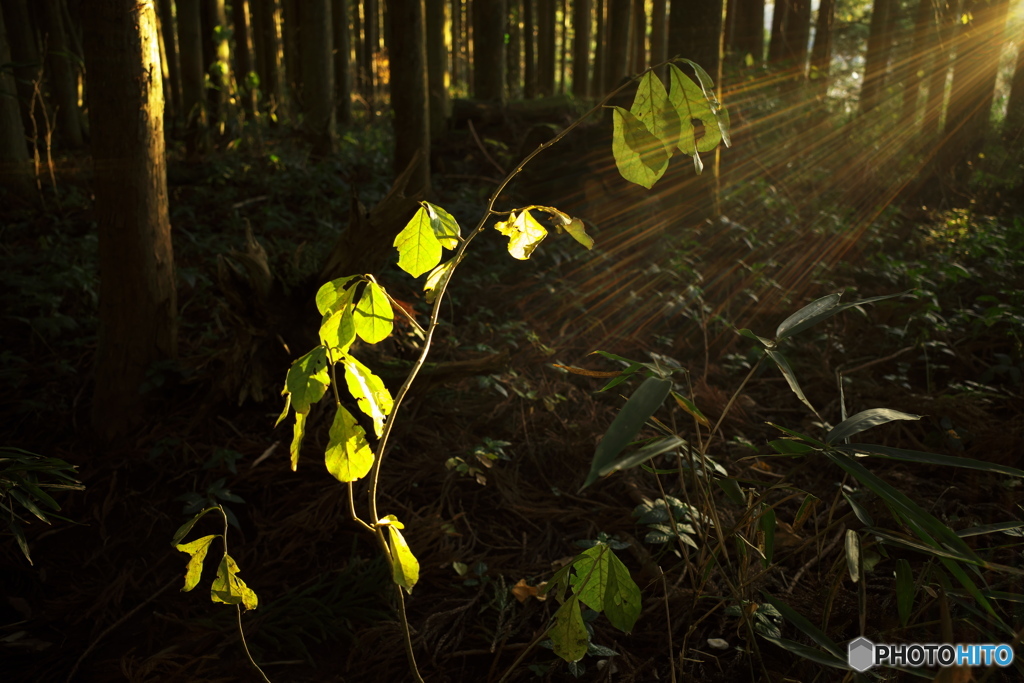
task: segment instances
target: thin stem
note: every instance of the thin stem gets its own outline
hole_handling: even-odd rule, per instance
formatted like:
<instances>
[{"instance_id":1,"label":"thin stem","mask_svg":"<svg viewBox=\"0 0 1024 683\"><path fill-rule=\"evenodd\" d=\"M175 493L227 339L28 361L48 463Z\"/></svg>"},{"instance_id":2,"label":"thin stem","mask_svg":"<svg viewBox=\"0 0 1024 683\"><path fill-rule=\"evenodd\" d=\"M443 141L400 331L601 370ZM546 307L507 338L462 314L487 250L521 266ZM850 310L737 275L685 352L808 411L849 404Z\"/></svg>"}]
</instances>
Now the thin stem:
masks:
<instances>
[{"instance_id":1,"label":"thin stem","mask_svg":"<svg viewBox=\"0 0 1024 683\"><path fill-rule=\"evenodd\" d=\"M255 668L266 683L271 683L266 675L253 658L249 650L242 625L241 616L242 605L237 604L238 627L241 641L246 654L251 664ZM224 557L228 558L228 548L227 537L229 524L227 516L222 505L218 505L217 508L221 512L224 523L224 528L222 538L222 542L224 550Z\"/></svg>"},{"instance_id":2,"label":"thin stem","mask_svg":"<svg viewBox=\"0 0 1024 683\"><path fill-rule=\"evenodd\" d=\"M412 645L411 633L405 608L404 597L402 591L402 587L396 584L397 598L400 620L403 628L404 642L407 657L409 661L412 672L417 683L425 683L418 669Z\"/></svg>"}]
</instances>

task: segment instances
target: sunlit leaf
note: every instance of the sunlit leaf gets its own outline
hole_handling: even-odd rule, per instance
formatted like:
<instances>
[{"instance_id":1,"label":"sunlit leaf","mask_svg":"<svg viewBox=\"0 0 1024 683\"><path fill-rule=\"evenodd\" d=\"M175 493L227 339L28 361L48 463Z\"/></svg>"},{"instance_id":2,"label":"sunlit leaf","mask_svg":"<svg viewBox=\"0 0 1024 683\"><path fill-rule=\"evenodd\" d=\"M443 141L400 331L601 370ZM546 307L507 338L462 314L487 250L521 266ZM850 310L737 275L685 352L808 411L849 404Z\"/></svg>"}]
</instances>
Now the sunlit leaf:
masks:
<instances>
[{"instance_id":1,"label":"sunlit leaf","mask_svg":"<svg viewBox=\"0 0 1024 683\"><path fill-rule=\"evenodd\" d=\"M860 579L861 547L860 538L855 530L847 529L845 536L845 547L848 571L852 581L856 584Z\"/></svg>"},{"instance_id":2,"label":"sunlit leaf","mask_svg":"<svg viewBox=\"0 0 1024 683\"><path fill-rule=\"evenodd\" d=\"M620 107L613 107L613 154L618 170L624 179L649 189L662 177L668 165L670 156L659 139L650 133L645 125L630 112Z\"/></svg>"},{"instance_id":3,"label":"sunlit leaf","mask_svg":"<svg viewBox=\"0 0 1024 683\"><path fill-rule=\"evenodd\" d=\"M296 471L301 448L301 444L304 437L304 431L307 414L297 412L295 415L295 422L293 426L293 438L290 447L290 461L292 471Z\"/></svg>"},{"instance_id":4,"label":"sunlit leaf","mask_svg":"<svg viewBox=\"0 0 1024 683\"><path fill-rule=\"evenodd\" d=\"M391 334L394 322L394 312L386 294L380 286L373 282L369 282L365 288L355 309L354 316L355 330L359 337L368 343L373 344L380 342Z\"/></svg>"},{"instance_id":5,"label":"sunlit leaf","mask_svg":"<svg viewBox=\"0 0 1024 683\"><path fill-rule=\"evenodd\" d=\"M661 142L670 157L679 143L680 128L679 115L669 102L668 94L662 82L653 71L649 71L641 78L630 113L643 123L651 134Z\"/></svg>"},{"instance_id":6,"label":"sunlit leaf","mask_svg":"<svg viewBox=\"0 0 1024 683\"><path fill-rule=\"evenodd\" d=\"M210 546L217 535L209 535L185 544L177 544L175 549L189 554L190 558L186 569L185 582L182 592L186 592L190 591L196 587L201 579L201 575L204 561Z\"/></svg>"},{"instance_id":7,"label":"sunlit leaf","mask_svg":"<svg viewBox=\"0 0 1024 683\"><path fill-rule=\"evenodd\" d=\"M428 303L433 303L435 299L437 289L441 284L449 275L455 263L455 258L448 260L434 268L427 277L424 286L425 298Z\"/></svg>"},{"instance_id":8,"label":"sunlit leaf","mask_svg":"<svg viewBox=\"0 0 1024 683\"><path fill-rule=\"evenodd\" d=\"M512 214L509 221L497 222L494 227L501 233L509 238L508 251L515 258L521 260L527 260L534 250L547 235L547 231L533 216L529 210L523 210L519 215Z\"/></svg>"},{"instance_id":9,"label":"sunlit leaf","mask_svg":"<svg viewBox=\"0 0 1024 683\"><path fill-rule=\"evenodd\" d=\"M839 304L841 294L831 294L821 298L804 307L788 317L778 326L776 333L776 342L793 336L813 325L850 308L870 303L903 296L906 292L896 294L879 296L843 304Z\"/></svg>"},{"instance_id":10,"label":"sunlit leaf","mask_svg":"<svg viewBox=\"0 0 1024 683\"><path fill-rule=\"evenodd\" d=\"M577 598L585 605L597 612L604 611L604 595L607 587L610 549L604 544L597 544L581 553L573 562L574 574L570 576L569 582Z\"/></svg>"},{"instance_id":11,"label":"sunlit leaf","mask_svg":"<svg viewBox=\"0 0 1024 683\"><path fill-rule=\"evenodd\" d=\"M922 416L905 413L887 408L877 408L862 411L846 419L830 431L825 438L826 444L836 444L853 435L879 425L898 420L919 420Z\"/></svg>"},{"instance_id":12,"label":"sunlit leaf","mask_svg":"<svg viewBox=\"0 0 1024 683\"><path fill-rule=\"evenodd\" d=\"M562 604L554 616L554 623L548 633L552 643L554 653L567 662L574 662L579 660L587 653L589 638L576 596L572 596Z\"/></svg>"},{"instance_id":13,"label":"sunlit leaf","mask_svg":"<svg viewBox=\"0 0 1024 683\"><path fill-rule=\"evenodd\" d=\"M325 456L326 466L329 472L341 482L353 482L365 476L371 468L374 460L374 454L370 447L364 430L357 422L354 416L342 406L339 405L329 433L329 442Z\"/></svg>"},{"instance_id":14,"label":"sunlit leaf","mask_svg":"<svg viewBox=\"0 0 1024 683\"><path fill-rule=\"evenodd\" d=\"M412 590L419 578L419 563L413 554L400 530L404 525L393 515L388 515L379 522L387 525L389 536L389 548L391 556L392 572L394 582L411 594Z\"/></svg>"},{"instance_id":15,"label":"sunlit leaf","mask_svg":"<svg viewBox=\"0 0 1024 683\"><path fill-rule=\"evenodd\" d=\"M563 226L567 233L575 240L590 251L594 245L594 240L591 236L587 234L583 221L577 218L573 218L569 223Z\"/></svg>"},{"instance_id":16,"label":"sunlit leaf","mask_svg":"<svg viewBox=\"0 0 1024 683\"><path fill-rule=\"evenodd\" d=\"M291 365L286 378L285 391L291 394L291 405L297 413L304 414L309 412L311 405L318 402L323 396L330 382L327 365L327 352L325 347L319 346L298 359Z\"/></svg>"},{"instance_id":17,"label":"sunlit leaf","mask_svg":"<svg viewBox=\"0 0 1024 683\"><path fill-rule=\"evenodd\" d=\"M211 597L213 601L228 604L241 604L247 610L257 609L258 599L255 593L237 576L239 569L233 558L225 554L218 568L217 576L213 583L211 591Z\"/></svg>"},{"instance_id":18,"label":"sunlit leaf","mask_svg":"<svg viewBox=\"0 0 1024 683\"><path fill-rule=\"evenodd\" d=\"M702 88L674 64L669 64L670 86L669 101L678 114L681 128L678 147L683 153L693 156L700 152L708 152L713 150L721 140L721 132L716 115ZM695 122L701 124L703 134L699 136Z\"/></svg>"},{"instance_id":19,"label":"sunlit leaf","mask_svg":"<svg viewBox=\"0 0 1024 683\"><path fill-rule=\"evenodd\" d=\"M321 343L330 349L337 356L348 352L356 337L356 324L354 318L353 308L349 303L326 316L320 327L319 332Z\"/></svg>"},{"instance_id":20,"label":"sunlit leaf","mask_svg":"<svg viewBox=\"0 0 1024 683\"><path fill-rule=\"evenodd\" d=\"M190 520L179 527L172 539L171 544L176 546L189 532L200 519L207 514L214 511L217 511L221 508L214 506L205 509L193 516Z\"/></svg>"},{"instance_id":21,"label":"sunlit leaf","mask_svg":"<svg viewBox=\"0 0 1024 683\"><path fill-rule=\"evenodd\" d=\"M431 221L431 227L438 241L444 249L454 250L458 247L461 234L460 227L454 217L441 207L429 202L423 202Z\"/></svg>"},{"instance_id":22,"label":"sunlit leaf","mask_svg":"<svg viewBox=\"0 0 1024 683\"><path fill-rule=\"evenodd\" d=\"M325 316L341 308L351 302L354 287L346 287L352 280L360 276L353 275L336 279L326 283L320 287L316 295L316 304L319 312Z\"/></svg>"},{"instance_id":23,"label":"sunlit leaf","mask_svg":"<svg viewBox=\"0 0 1024 683\"><path fill-rule=\"evenodd\" d=\"M358 407L373 420L374 431L377 437L381 436L385 419L391 412L393 405L393 398L381 379L355 358L350 356L345 356L342 361L345 369L346 384L352 396L356 398Z\"/></svg>"},{"instance_id":24,"label":"sunlit leaf","mask_svg":"<svg viewBox=\"0 0 1024 683\"><path fill-rule=\"evenodd\" d=\"M413 217L396 237L392 245L398 249L399 255L398 266L415 278L435 267L440 262L442 251L442 246L435 233L429 213L422 205Z\"/></svg>"}]
</instances>

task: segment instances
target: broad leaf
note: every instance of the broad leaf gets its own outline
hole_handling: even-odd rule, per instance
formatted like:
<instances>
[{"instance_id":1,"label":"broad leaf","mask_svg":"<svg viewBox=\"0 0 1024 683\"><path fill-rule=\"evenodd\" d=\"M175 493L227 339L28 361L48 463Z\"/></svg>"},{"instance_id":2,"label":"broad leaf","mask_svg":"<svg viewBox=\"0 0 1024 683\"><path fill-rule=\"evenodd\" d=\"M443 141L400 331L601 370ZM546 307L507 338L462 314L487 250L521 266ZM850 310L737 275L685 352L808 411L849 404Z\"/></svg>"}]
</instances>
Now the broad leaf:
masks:
<instances>
[{"instance_id":1,"label":"broad leaf","mask_svg":"<svg viewBox=\"0 0 1024 683\"><path fill-rule=\"evenodd\" d=\"M432 304L436 297L436 292L443 282L449 275L455 263L455 259L452 258L434 268L427 277L424 286L425 298L427 302Z\"/></svg>"},{"instance_id":2,"label":"broad leaf","mask_svg":"<svg viewBox=\"0 0 1024 683\"><path fill-rule=\"evenodd\" d=\"M511 214L510 220L496 223L494 227L501 233L509 238L508 251L515 259L524 260L529 258L532 253L549 232L539 223L527 209L522 211L519 215Z\"/></svg>"},{"instance_id":3,"label":"broad leaf","mask_svg":"<svg viewBox=\"0 0 1024 683\"><path fill-rule=\"evenodd\" d=\"M346 287L352 280L360 276L353 275L340 278L328 282L321 286L316 295L316 302L319 313L325 316L341 308L351 302L353 287Z\"/></svg>"},{"instance_id":4,"label":"broad leaf","mask_svg":"<svg viewBox=\"0 0 1024 683\"><path fill-rule=\"evenodd\" d=\"M415 278L435 267L440 262L442 251L442 246L432 225L430 214L422 205L405 227L396 237L392 245L398 249L399 255L398 266Z\"/></svg>"},{"instance_id":5,"label":"broad leaf","mask_svg":"<svg viewBox=\"0 0 1024 683\"><path fill-rule=\"evenodd\" d=\"M610 548L607 553L609 566L607 587L605 592L604 607L604 613L613 626L626 633L630 633L641 613L641 591L630 575L629 571L613 552Z\"/></svg>"},{"instance_id":6,"label":"broad leaf","mask_svg":"<svg viewBox=\"0 0 1024 683\"><path fill-rule=\"evenodd\" d=\"M258 599L255 593L237 576L239 569L233 558L225 554L218 568L217 576L213 583L211 591L211 597L213 601L228 604L240 604L247 610L257 609Z\"/></svg>"},{"instance_id":7,"label":"broad leaf","mask_svg":"<svg viewBox=\"0 0 1024 683\"><path fill-rule=\"evenodd\" d=\"M454 217L441 207L429 202L421 202L426 209L431 220L431 227L438 241L443 248L451 250L457 249L461 235L460 227Z\"/></svg>"},{"instance_id":8,"label":"broad leaf","mask_svg":"<svg viewBox=\"0 0 1024 683\"><path fill-rule=\"evenodd\" d=\"M349 303L327 315L320 326L319 335L321 343L334 352L335 357L347 353L356 337L356 325L354 317L353 307Z\"/></svg>"},{"instance_id":9,"label":"broad leaf","mask_svg":"<svg viewBox=\"0 0 1024 683\"><path fill-rule=\"evenodd\" d=\"M547 635L551 638L554 653L567 662L574 662L579 660L587 653L589 638L576 596L572 596L562 604L554 616L554 623Z\"/></svg>"},{"instance_id":10,"label":"broad leaf","mask_svg":"<svg viewBox=\"0 0 1024 683\"><path fill-rule=\"evenodd\" d=\"M643 123L628 111L620 107L613 107L613 154L618 170L624 179L649 189L661 178L667 168L670 156L659 139L652 134Z\"/></svg>"},{"instance_id":11,"label":"broad leaf","mask_svg":"<svg viewBox=\"0 0 1024 683\"><path fill-rule=\"evenodd\" d=\"M411 551L406 540L400 530L405 526L393 515L389 515L378 522L387 525L389 536L389 548L391 556L392 572L394 582L411 594L413 588L418 581L419 573L419 563Z\"/></svg>"},{"instance_id":12,"label":"broad leaf","mask_svg":"<svg viewBox=\"0 0 1024 683\"><path fill-rule=\"evenodd\" d=\"M346 384L352 396L356 398L358 407L373 420L374 430L377 437L381 436L385 419L391 412L393 405L393 399L380 378L374 374L364 365L352 356L345 356L342 361L345 369Z\"/></svg>"},{"instance_id":13,"label":"broad leaf","mask_svg":"<svg viewBox=\"0 0 1024 683\"><path fill-rule=\"evenodd\" d=\"M580 490L595 482L601 473L636 436L647 421L663 403L671 390L672 382L661 378L649 377L637 389L623 407L614 420L595 451L590 470Z\"/></svg>"},{"instance_id":14,"label":"broad leaf","mask_svg":"<svg viewBox=\"0 0 1024 683\"><path fill-rule=\"evenodd\" d=\"M371 468L374 460L374 454L370 447L364 430L357 422L354 416L342 406L339 405L329 433L329 440L325 460L328 471L341 482L353 482L365 476Z\"/></svg>"},{"instance_id":15,"label":"broad leaf","mask_svg":"<svg viewBox=\"0 0 1024 683\"><path fill-rule=\"evenodd\" d=\"M369 282L365 288L359 301L355 308L354 317L355 330L359 337L368 343L373 344L377 343L388 337L392 333L394 322L394 312L386 294L380 286L373 282Z\"/></svg>"},{"instance_id":16,"label":"broad leaf","mask_svg":"<svg viewBox=\"0 0 1024 683\"><path fill-rule=\"evenodd\" d=\"M318 346L294 362L287 373L285 391L291 394L291 405L297 413L304 414L309 412L311 405L318 402L323 396L330 382L327 365L327 349L323 346Z\"/></svg>"},{"instance_id":17,"label":"broad leaf","mask_svg":"<svg viewBox=\"0 0 1024 683\"><path fill-rule=\"evenodd\" d=\"M670 88L669 101L679 116L681 129L678 147L686 155L695 156L699 152L708 152L713 150L721 140L721 134L716 115L702 88L676 66L670 63ZM700 123L703 129L703 135L698 138L695 122Z\"/></svg>"},{"instance_id":18,"label":"broad leaf","mask_svg":"<svg viewBox=\"0 0 1024 683\"><path fill-rule=\"evenodd\" d=\"M573 218L569 223L562 226L570 236L588 250L592 249L594 245L594 240L591 236L587 234L583 221L577 218Z\"/></svg>"},{"instance_id":19,"label":"broad leaf","mask_svg":"<svg viewBox=\"0 0 1024 683\"><path fill-rule=\"evenodd\" d=\"M884 408L878 408L862 411L846 419L830 431L825 438L826 444L836 444L853 435L879 425L898 420L920 420L921 416Z\"/></svg>"},{"instance_id":20,"label":"broad leaf","mask_svg":"<svg viewBox=\"0 0 1024 683\"><path fill-rule=\"evenodd\" d=\"M186 568L185 584L181 592L188 592L195 588L201 579L201 575L204 561L210 546L217 535L209 535L185 544L177 544L175 549L190 554L190 559Z\"/></svg>"},{"instance_id":21,"label":"broad leaf","mask_svg":"<svg viewBox=\"0 0 1024 683\"><path fill-rule=\"evenodd\" d=\"M597 612L602 612L604 608L604 597L608 581L609 563L608 556L612 553L606 544L598 544L580 553L573 563L575 574L570 577L569 582L576 597L585 605Z\"/></svg>"},{"instance_id":22,"label":"broad leaf","mask_svg":"<svg viewBox=\"0 0 1024 683\"><path fill-rule=\"evenodd\" d=\"M649 132L662 143L668 155L671 156L679 142L680 128L679 114L670 104L667 91L658 76L652 71L648 71L640 81L630 113L643 123Z\"/></svg>"}]
</instances>

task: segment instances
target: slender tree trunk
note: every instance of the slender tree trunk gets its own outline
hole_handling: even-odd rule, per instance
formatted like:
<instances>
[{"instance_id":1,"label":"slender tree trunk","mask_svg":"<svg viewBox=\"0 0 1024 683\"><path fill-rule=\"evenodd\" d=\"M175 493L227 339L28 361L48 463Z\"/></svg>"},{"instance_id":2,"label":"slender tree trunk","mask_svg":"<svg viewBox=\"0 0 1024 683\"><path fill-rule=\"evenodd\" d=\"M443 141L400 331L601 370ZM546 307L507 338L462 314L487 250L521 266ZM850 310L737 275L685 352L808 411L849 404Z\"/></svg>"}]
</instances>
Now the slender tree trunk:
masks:
<instances>
[{"instance_id":1,"label":"slender tree trunk","mask_svg":"<svg viewBox=\"0 0 1024 683\"><path fill-rule=\"evenodd\" d=\"M508 22L507 31L508 41L506 49L506 88L507 98L512 100L521 99L523 90L522 85L522 39L521 16L522 0L507 0L508 8Z\"/></svg>"},{"instance_id":2,"label":"slender tree trunk","mask_svg":"<svg viewBox=\"0 0 1024 683\"><path fill-rule=\"evenodd\" d=\"M589 94L589 78L591 11L590 0L573 0L573 24L574 36L572 66L573 96L584 100Z\"/></svg>"},{"instance_id":3,"label":"slender tree trunk","mask_svg":"<svg viewBox=\"0 0 1024 683\"><path fill-rule=\"evenodd\" d=\"M376 81L376 62L379 43L379 32L377 0L362 0L363 6L363 54L361 55L360 74L362 94L368 104L372 118L375 105Z\"/></svg>"},{"instance_id":4,"label":"slender tree trunk","mask_svg":"<svg viewBox=\"0 0 1024 683\"><path fill-rule=\"evenodd\" d=\"M666 0L653 0L651 17L650 62L653 65L661 64L668 59L668 46L667 37L668 25L667 4ZM660 77L664 78L666 68L662 67L657 73Z\"/></svg>"},{"instance_id":5,"label":"slender tree trunk","mask_svg":"<svg viewBox=\"0 0 1024 683\"><path fill-rule=\"evenodd\" d=\"M206 107L204 99L205 78L203 65L200 0L176 0L182 84L183 113L185 117L186 131L185 137L187 157L191 160L195 160L200 152L202 138L206 125Z\"/></svg>"},{"instance_id":6,"label":"slender tree trunk","mask_svg":"<svg viewBox=\"0 0 1024 683\"><path fill-rule=\"evenodd\" d=\"M64 0L49 0L39 5L47 39L47 55L46 62L49 69L51 88L56 115L57 130L61 144L67 148L80 148L84 143L78 99L78 73L72 57L72 49L64 24L62 7Z\"/></svg>"},{"instance_id":7,"label":"slender tree trunk","mask_svg":"<svg viewBox=\"0 0 1024 683\"><path fill-rule=\"evenodd\" d=\"M41 106L32 107L32 102L35 95L33 83L42 77L42 60L40 54L39 36L36 24L32 19L25 0L0 0L9 30L7 36L11 59L15 65L12 70L17 91L17 100L27 135L32 138L42 134L46 125L42 118Z\"/></svg>"},{"instance_id":8,"label":"slender tree trunk","mask_svg":"<svg viewBox=\"0 0 1024 683\"><path fill-rule=\"evenodd\" d=\"M462 47L464 43L462 36L462 25L463 8L461 0L451 0L449 11L451 15L451 25L450 36L451 40L450 53L450 62L451 84L455 86L463 81L462 56Z\"/></svg>"},{"instance_id":9,"label":"slender tree trunk","mask_svg":"<svg viewBox=\"0 0 1024 683\"><path fill-rule=\"evenodd\" d=\"M1004 140L1018 146L1024 143L1024 38L1017 41L1017 56L1014 74L1011 83L1011 87L1007 109L1007 113L1002 132Z\"/></svg>"},{"instance_id":10,"label":"slender tree trunk","mask_svg":"<svg viewBox=\"0 0 1024 683\"><path fill-rule=\"evenodd\" d=\"M535 30L535 17L534 6L535 0L523 0L523 27L524 49L524 97L529 100L537 96L537 76L535 50L536 43Z\"/></svg>"},{"instance_id":11,"label":"slender tree trunk","mask_svg":"<svg viewBox=\"0 0 1024 683\"><path fill-rule=\"evenodd\" d=\"M860 95L860 108L862 113L871 112L880 102L884 86L888 60L891 52L892 37L891 24L892 0L874 0L868 38L864 77Z\"/></svg>"},{"instance_id":12,"label":"slender tree trunk","mask_svg":"<svg viewBox=\"0 0 1024 683\"><path fill-rule=\"evenodd\" d=\"M426 0L426 31L428 70L428 79L431 138L436 139L442 136L448 125L450 106L446 77L447 73L448 51L445 42L445 14L446 0Z\"/></svg>"},{"instance_id":13,"label":"slender tree trunk","mask_svg":"<svg viewBox=\"0 0 1024 683\"><path fill-rule=\"evenodd\" d=\"M232 9L234 29L235 49L234 53L235 63L235 71L239 95L243 109L249 118L255 117L257 110L257 92L256 83L249 74L255 73L253 39L253 27L249 0L232 0Z\"/></svg>"},{"instance_id":14,"label":"slender tree trunk","mask_svg":"<svg viewBox=\"0 0 1024 683\"><path fill-rule=\"evenodd\" d=\"M916 124L920 87L923 81L922 74L927 56L929 36L934 24L931 0L919 0L916 8L912 48L902 72L903 92L903 98L901 118L905 125L909 125L912 129L916 129Z\"/></svg>"},{"instance_id":15,"label":"slender tree trunk","mask_svg":"<svg viewBox=\"0 0 1024 683\"><path fill-rule=\"evenodd\" d=\"M390 80L392 106L394 111L395 153L394 173L399 174L411 163L416 162L416 169L408 184L409 196L418 192L429 193L430 183L429 161L430 155L430 134L424 0L390 0L389 18L391 43L388 47L391 67ZM500 85L505 79L494 78Z\"/></svg>"},{"instance_id":16,"label":"slender tree trunk","mask_svg":"<svg viewBox=\"0 0 1024 683\"><path fill-rule=\"evenodd\" d=\"M633 34L631 40L632 52L630 73L635 74L642 72L647 66L647 18L645 6L645 0L633 0Z\"/></svg>"},{"instance_id":17,"label":"slender tree trunk","mask_svg":"<svg viewBox=\"0 0 1024 683\"><path fill-rule=\"evenodd\" d=\"M351 93L352 85L350 73L350 54L351 50L348 0L333 0L332 9L334 57L335 109L337 123L345 126L350 125L352 120L351 103Z\"/></svg>"},{"instance_id":18,"label":"slender tree trunk","mask_svg":"<svg viewBox=\"0 0 1024 683\"><path fill-rule=\"evenodd\" d=\"M302 72L301 41L300 35L301 25L301 15L305 3L295 0L280 0L282 11L282 29L283 47L287 92L295 111L304 111L305 106L302 97L302 87L304 80L304 76Z\"/></svg>"},{"instance_id":19,"label":"slender tree trunk","mask_svg":"<svg viewBox=\"0 0 1024 683\"><path fill-rule=\"evenodd\" d=\"M596 98L602 98L607 92L605 88L607 80L606 74L607 70L607 24L606 20L607 10L607 0L596 0L595 14L594 67L591 88L591 94Z\"/></svg>"},{"instance_id":20,"label":"slender tree trunk","mask_svg":"<svg viewBox=\"0 0 1024 683\"><path fill-rule=\"evenodd\" d=\"M566 0L559 0L560 6L560 22L558 54L559 71L558 76L558 94L564 94L566 88L565 84L566 80L566 61L568 50L567 9L567 4Z\"/></svg>"},{"instance_id":21,"label":"slender tree trunk","mask_svg":"<svg viewBox=\"0 0 1024 683\"><path fill-rule=\"evenodd\" d=\"M537 18L537 94L543 97L553 95L555 91L556 67L555 42L555 0L536 0Z\"/></svg>"},{"instance_id":22,"label":"slender tree trunk","mask_svg":"<svg viewBox=\"0 0 1024 683\"><path fill-rule=\"evenodd\" d=\"M179 119L182 115L182 96L180 71L179 48L175 23L173 0L160 0L157 4L159 24L164 49L162 56L166 69L167 78L164 84L169 113L167 118L172 121Z\"/></svg>"},{"instance_id":23,"label":"slender tree trunk","mask_svg":"<svg viewBox=\"0 0 1024 683\"><path fill-rule=\"evenodd\" d=\"M504 42L506 13L505 8L505 0L475 0L473 7L473 40L474 74L473 89L476 99L498 102L505 101L504 85L505 81L505 55Z\"/></svg>"},{"instance_id":24,"label":"slender tree trunk","mask_svg":"<svg viewBox=\"0 0 1024 683\"><path fill-rule=\"evenodd\" d=\"M606 59L606 79L604 91L609 92L618 87L624 79L629 76L630 40L632 32L632 0L608 0L608 37Z\"/></svg>"},{"instance_id":25,"label":"slender tree trunk","mask_svg":"<svg viewBox=\"0 0 1024 683\"><path fill-rule=\"evenodd\" d=\"M207 98L210 105L210 116L212 121L223 130L229 115L229 106L235 89L231 63L231 52L228 38L230 34L227 18L225 0L205 0L205 16L207 33L205 36L206 52L212 55L212 60L208 63L209 87L207 91Z\"/></svg>"},{"instance_id":26,"label":"slender tree trunk","mask_svg":"<svg viewBox=\"0 0 1024 683\"><path fill-rule=\"evenodd\" d=\"M672 3L670 9L668 44L670 55L686 57L697 63L710 74L717 74L719 69L722 29L722 0L694 0L690 3Z\"/></svg>"},{"instance_id":27,"label":"slender tree trunk","mask_svg":"<svg viewBox=\"0 0 1024 683\"><path fill-rule=\"evenodd\" d=\"M323 158L331 153L335 131L333 55L331 0L303 0L301 14L301 51L303 80L302 91L304 118L303 128L306 136L312 146L314 157Z\"/></svg>"},{"instance_id":28,"label":"slender tree trunk","mask_svg":"<svg viewBox=\"0 0 1024 683\"><path fill-rule=\"evenodd\" d=\"M18 101L14 77L4 68L0 73L0 187L5 188L24 201L32 201L34 194L27 142ZM3 13L0 11L0 64L10 64L12 60Z\"/></svg>"},{"instance_id":29,"label":"slender tree trunk","mask_svg":"<svg viewBox=\"0 0 1024 683\"><path fill-rule=\"evenodd\" d=\"M745 60L747 54L751 56L753 62L752 66L760 66L764 60L764 24L765 0L735 0L734 9L734 16L730 18L733 27L732 32L731 48L741 60Z\"/></svg>"},{"instance_id":30,"label":"slender tree trunk","mask_svg":"<svg viewBox=\"0 0 1024 683\"><path fill-rule=\"evenodd\" d=\"M811 57L811 64L810 75L815 96L820 99L826 96L830 82L829 76L831 61L833 27L835 11L835 0L821 0L819 8Z\"/></svg>"},{"instance_id":31,"label":"slender tree trunk","mask_svg":"<svg viewBox=\"0 0 1024 683\"><path fill-rule=\"evenodd\" d=\"M257 22L256 43L260 67L259 75L264 104L271 121L276 122L289 116L283 46L282 23L282 11L280 0L257 0L256 11Z\"/></svg>"},{"instance_id":32,"label":"slender tree trunk","mask_svg":"<svg viewBox=\"0 0 1024 683\"><path fill-rule=\"evenodd\" d=\"M92 415L93 426L103 438L114 438L138 423L141 417L140 386L152 362L176 356L177 316L173 253L168 212L163 124L163 94L158 56L156 17L152 1L126 0L83 0L85 59L89 77L89 114L95 172L95 211L99 234L99 330Z\"/></svg>"}]
</instances>

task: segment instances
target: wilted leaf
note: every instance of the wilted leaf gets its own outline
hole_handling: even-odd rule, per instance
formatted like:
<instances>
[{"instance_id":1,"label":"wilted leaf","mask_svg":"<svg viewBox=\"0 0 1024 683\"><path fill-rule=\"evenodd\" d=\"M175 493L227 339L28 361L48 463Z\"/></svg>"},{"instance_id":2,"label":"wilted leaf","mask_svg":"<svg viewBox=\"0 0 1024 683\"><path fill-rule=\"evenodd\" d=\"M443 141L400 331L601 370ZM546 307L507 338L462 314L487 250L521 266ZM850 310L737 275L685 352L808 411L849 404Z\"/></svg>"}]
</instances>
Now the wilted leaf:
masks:
<instances>
[{"instance_id":1,"label":"wilted leaf","mask_svg":"<svg viewBox=\"0 0 1024 683\"><path fill-rule=\"evenodd\" d=\"M196 587L201 579L201 574L204 561L212 542L218 535L209 535L186 544L179 544L175 546L177 550L190 554L190 559L187 566L185 578L185 584L181 592L186 592L190 591Z\"/></svg>"},{"instance_id":2,"label":"wilted leaf","mask_svg":"<svg viewBox=\"0 0 1024 683\"><path fill-rule=\"evenodd\" d=\"M509 239L508 251L515 259L524 260L528 259L534 250L547 235L547 231L533 216L529 210L524 210L518 215L512 214L509 221L495 223L495 228Z\"/></svg>"},{"instance_id":3,"label":"wilted leaf","mask_svg":"<svg viewBox=\"0 0 1024 683\"><path fill-rule=\"evenodd\" d=\"M246 610L256 609L258 605L258 599L255 593L237 576L239 569L233 558L225 554L218 568L217 576L212 586L211 597L213 601L228 604L242 604Z\"/></svg>"},{"instance_id":4,"label":"wilted leaf","mask_svg":"<svg viewBox=\"0 0 1024 683\"><path fill-rule=\"evenodd\" d=\"M535 598L542 601L548 597L541 592L541 588L528 585L525 579L520 579L515 586L510 589L515 598L521 603L523 603L530 598Z\"/></svg>"}]
</instances>

